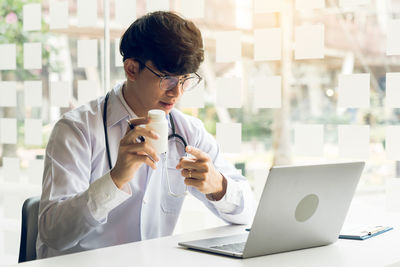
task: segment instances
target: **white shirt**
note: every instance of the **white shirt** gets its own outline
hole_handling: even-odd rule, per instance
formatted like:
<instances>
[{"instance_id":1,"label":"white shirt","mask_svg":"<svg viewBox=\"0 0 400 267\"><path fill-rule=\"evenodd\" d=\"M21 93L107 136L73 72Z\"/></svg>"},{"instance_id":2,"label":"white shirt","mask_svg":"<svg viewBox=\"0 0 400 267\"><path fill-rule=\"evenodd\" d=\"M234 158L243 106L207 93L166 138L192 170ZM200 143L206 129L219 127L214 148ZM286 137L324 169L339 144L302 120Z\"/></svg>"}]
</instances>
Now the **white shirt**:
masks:
<instances>
[{"instance_id":1,"label":"white shirt","mask_svg":"<svg viewBox=\"0 0 400 267\"><path fill-rule=\"evenodd\" d=\"M172 234L185 197L176 198L169 195L165 175L162 175L161 161L157 163L156 171L143 164L129 183L121 190L117 188L110 177L103 124L104 96L63 115L54 127L46 149L41 201L40 200L37 248L37 258L42 258L164 236ZM234 167L222 158L216 141L205 129L201 121L174 109L172 111L177 133L183 137L189 145L199 148L210 156L216 168L227 180L227 190L225 195L220 201L210 201L204 194L189 186L189 192L201 201L217 216L229 223L246 224L252 221L255 210L255 201L249 185L245 177L239 175ZM107 125L111 159L114 167L118 154L119 142L127 131L127 119L137 117L129 107L122 96L122 84L118 84L110 93L107 110ZM180 171L175 168L183 154L173 142L169 142L168 171L172 191L183 192L184 188L183 178Z\"/></svg>"}]
</instances>

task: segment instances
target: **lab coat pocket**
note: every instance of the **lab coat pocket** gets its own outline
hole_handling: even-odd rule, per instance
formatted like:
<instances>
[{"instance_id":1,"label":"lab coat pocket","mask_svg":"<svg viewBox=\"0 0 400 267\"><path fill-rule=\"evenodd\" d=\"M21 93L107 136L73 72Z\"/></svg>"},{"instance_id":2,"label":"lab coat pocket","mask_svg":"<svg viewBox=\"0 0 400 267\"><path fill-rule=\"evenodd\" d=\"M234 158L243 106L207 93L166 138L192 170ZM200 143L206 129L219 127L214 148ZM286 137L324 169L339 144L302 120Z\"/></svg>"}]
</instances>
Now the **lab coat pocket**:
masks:
<instances>
[{"instance_id":1,"label":"lab coat pocket","mask_svg":"<svg viewBox=\"0 0 400 267\"><path fill-rule=\"evenodd\" d=\"M181 174L181 170L177 170L176 166L179 162L180 159L178 158L169 157L167 166L168 174L168 178L165 174L162 180L162 188L163 188L161 196L161 207L164 213L168 213L175 214L179 213L183 204L184 196L180 197L175 197L170 194L170 190L171 191L176 194L181 195L185 192L186 187L184 183L184 178Z\"/></svg>"}]
</instances>

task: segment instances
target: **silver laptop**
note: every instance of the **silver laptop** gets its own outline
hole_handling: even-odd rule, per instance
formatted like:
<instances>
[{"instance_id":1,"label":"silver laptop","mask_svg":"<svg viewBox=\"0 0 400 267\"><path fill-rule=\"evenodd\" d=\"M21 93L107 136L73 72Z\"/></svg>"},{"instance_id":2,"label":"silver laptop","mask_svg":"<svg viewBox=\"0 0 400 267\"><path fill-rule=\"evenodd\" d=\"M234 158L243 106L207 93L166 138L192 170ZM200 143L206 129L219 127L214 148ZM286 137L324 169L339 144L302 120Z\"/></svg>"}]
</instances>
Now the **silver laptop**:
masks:
<instances>
[{"instance_id":1,"label":"silver laptop","mask_svg":"<svg viewBox=\"0 0 400 267\"><path fill-rule=\"evenodd\" d=\"M252 226L250 231L239 235L214 238L179 243L180 246L215 253L241 258L246 258L319 246L327 245L333 243L337 240L363 169L365 162L351 162L349 163L340 163L302 166L283 166L271 168L264 188Z\"/></svg>"}]
</instances>

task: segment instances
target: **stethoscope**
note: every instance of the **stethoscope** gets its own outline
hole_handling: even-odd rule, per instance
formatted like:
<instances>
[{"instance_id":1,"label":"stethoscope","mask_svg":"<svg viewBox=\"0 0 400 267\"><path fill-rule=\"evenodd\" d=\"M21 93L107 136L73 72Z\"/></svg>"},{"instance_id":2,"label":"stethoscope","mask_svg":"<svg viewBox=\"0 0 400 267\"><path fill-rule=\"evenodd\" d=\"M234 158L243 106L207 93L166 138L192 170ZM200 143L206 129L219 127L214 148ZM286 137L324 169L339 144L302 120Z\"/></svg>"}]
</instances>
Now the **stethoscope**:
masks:
<instances>
[{"instance_id":1,"label":"stethoscope","mask_svg":"<svg viewBox=\"0 0 400 267\"><path fill-rule=\"evenodd\" d=\"M104 104L103 117L103 122L105 137L106 151L108 159L109 168L110 170L112 169L112 165L110 153L108 136L107 125L107 109L108 101L110 94L110 92L108 92L105 98ZM180 135L176 133L176 132L173 115L172 115L170 111L169 115L169 119L171 126L172 132L173 133L168 136L168 140L175 137L179 139L183 144L185 149L186 149L187 143L184 138Z\"/></svg>"},{"instance_id":2,"label":"stethoscope","mask_svg":"<svg viewBox=\"0 0 400 267\"><path fill-rule=\"evenodd\" d=\"M103 117L103 122L105 138L106 150L108 161L110 171L111 169L112 171L112 165L110 153L108 136L107 125L107 109L108 101L110 94L110 92L108 92L105 98L104 104ZM172 139L173 138L178 138L182 143L184 146L185 151L186 149L187 143L184 138L180 135L176 133L175 125L174 123L174 119L172 114L170 111L169 115L169 119L171 126L172 132L173 133L168 136L168 140ZM172 191L171 188L168 176L168 173L166 173L167 177L167 182L169 194L170 195L174 197L181 197L186 195L187 193L187 186L185 186L185 192L182 194L177 194Z\"/></svg>"}]
</instances>

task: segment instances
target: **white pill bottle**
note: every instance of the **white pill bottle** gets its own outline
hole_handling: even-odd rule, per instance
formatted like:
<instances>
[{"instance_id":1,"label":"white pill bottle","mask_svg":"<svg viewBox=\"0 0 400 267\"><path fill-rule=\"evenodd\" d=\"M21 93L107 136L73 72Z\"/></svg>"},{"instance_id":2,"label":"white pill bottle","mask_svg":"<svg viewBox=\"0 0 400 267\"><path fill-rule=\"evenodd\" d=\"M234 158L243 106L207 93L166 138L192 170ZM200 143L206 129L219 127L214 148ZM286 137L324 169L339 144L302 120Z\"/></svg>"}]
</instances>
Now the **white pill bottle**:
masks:
<instances>
[{"instance_id":1,"label":"white pill bottle","mask_svg":"<svg viewBox=\"0 0 400 267\"><path fill-rule=\"evenodd\" d=\"M148 111L148 117L151 118L151 122L146 126L148 127L154 131L160 136L159 139L146 138L146 142L148 140L156 151L157 154L159 155L168 151L168 122L166 118L166 115L164 111L159 109L153 109Z\"/></svg>"}]
</instances>

